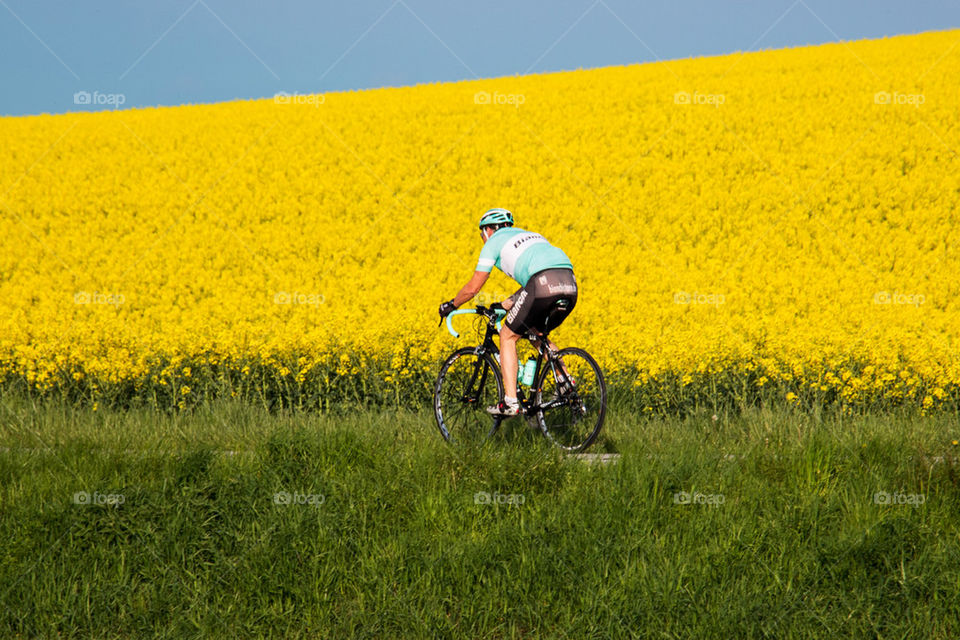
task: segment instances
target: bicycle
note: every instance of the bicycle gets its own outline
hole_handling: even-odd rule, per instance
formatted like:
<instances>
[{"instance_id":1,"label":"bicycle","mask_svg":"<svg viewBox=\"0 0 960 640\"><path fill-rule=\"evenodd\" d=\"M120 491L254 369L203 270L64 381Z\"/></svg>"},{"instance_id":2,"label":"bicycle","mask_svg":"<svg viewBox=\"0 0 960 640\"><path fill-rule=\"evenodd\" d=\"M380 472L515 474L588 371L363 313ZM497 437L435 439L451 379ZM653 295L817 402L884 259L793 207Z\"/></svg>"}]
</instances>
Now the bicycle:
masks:
<instances>
[{"instance_id":1,"label":"bicycle","mask_svg":"<svg viewBox=\"0 0 960 640\"><path fill-rule=\"evenodd\" d=\"M595 441L604 423L607 397L606 385L601 369L592 356L582 349L570 347L553 351L549 346L548 336L554 312L567 308L570 302L561 298L548 312L545 332L528 332L524 337L536 347L538 352L533 379L527 394L518 380L517 395L521 414L555 445L569 452L582 452ZM489 415L484 408L502 400L504 392L502 374L499 364L499 349L493 338L498 334L505 311L479 305L475 308L453 311L446 319L447 329L456 338L460 338L451 322L454 315L475 314L484 318L485 330L483 340L478 346L457 349L442 363L434 390L434 408L437 425L444 439L450 442L483 441L492 437L506 417Z\"/></svg>"}]
</instances>

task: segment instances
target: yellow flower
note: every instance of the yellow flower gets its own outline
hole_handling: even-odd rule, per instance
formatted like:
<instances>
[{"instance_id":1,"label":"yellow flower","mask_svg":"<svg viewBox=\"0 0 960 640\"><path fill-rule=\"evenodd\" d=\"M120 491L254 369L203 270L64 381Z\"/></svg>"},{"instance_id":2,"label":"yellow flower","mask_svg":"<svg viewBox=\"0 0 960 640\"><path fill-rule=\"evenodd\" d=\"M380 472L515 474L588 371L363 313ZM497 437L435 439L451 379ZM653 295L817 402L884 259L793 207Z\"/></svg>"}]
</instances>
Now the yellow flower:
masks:
<instances>
[{"instance_id":1,"label":"yellow flower","mask_svg":"<svg viewBox=\"0 0 960 640\"><path fill-rule=\"evenodd\" d=\"M475 227L478 214L492 205L512 208L519 227L539 232L571 257L582 292L575 312L553 334L557 344L581 346L642 393L662 391L665 381L680 381L684 399L741 381L834 393L846 403L907 402L923 407L953 406L960 383L960 286L949 253L955 225L949 217L960 189L960 156L946 152L939 137L956 130L956 78L960 76L960 56L944 56L960 35L956 30L845 44L855 55L836 56L836 45L756 53L721 83L718 76L739 57L677 60L675 77L654 64L317 96L303 104L279 104L271 99L209 105L0 119L1 273L9 274L0 301L0 376L45 392L77 386L97 399L118 389L158 390L198 396L225 383L333 386L338 377L360 377L358 389L409 388L434 374L441 359L475 335L472 318L455 317L461 340L426 325L427 308L451 297L473 272L480 246ZM485 301L502 300L520 286L496 270L482 292ZM890 78L923 78L923 85L880 86L868 67ZM522 104L482 100L483 96L523 96ZM189 212L170 228L170 212ZM52 255L71 268L51 269ZM791 194L803 194L803 206L792 206Z\"/></svg>"}]
</instances>

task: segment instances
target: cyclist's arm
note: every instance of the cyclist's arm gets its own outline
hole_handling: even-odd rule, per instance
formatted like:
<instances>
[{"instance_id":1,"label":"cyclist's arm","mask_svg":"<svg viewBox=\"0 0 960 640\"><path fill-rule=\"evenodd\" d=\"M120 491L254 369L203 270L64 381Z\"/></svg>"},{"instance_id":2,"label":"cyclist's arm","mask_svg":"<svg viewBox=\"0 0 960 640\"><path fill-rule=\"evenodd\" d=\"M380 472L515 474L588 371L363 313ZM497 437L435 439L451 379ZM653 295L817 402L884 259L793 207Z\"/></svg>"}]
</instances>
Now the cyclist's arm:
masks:
<instances>
[{"instance_id":1,"label":"cyclist's arm","mask_svg":"<svg viewBox=\"0 0 960 640\"><path fill-rule=\"evenodd\" d=\"M471 279L457 294L453 300L454 305L459 308L462 305L473 298L480 290L488 278L491 273L484 271L475 271Z\"/></svg>"}]
</instances>

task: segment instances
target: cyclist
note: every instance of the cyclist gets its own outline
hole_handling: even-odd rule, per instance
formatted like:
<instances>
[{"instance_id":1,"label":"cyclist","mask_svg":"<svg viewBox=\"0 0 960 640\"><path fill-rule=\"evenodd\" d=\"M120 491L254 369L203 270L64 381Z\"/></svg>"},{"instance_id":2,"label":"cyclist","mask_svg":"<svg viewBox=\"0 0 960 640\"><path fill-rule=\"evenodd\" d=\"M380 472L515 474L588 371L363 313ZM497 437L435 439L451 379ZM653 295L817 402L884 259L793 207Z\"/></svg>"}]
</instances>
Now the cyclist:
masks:
<instances>
[{"instance_id":1,"label":"cyclist","mask_svg":"<svg viewBox=\"0 0 960 640\"><path fill-rule=\"evenodd\" d=\"M554 314L552 329L562 323L576 304L578 292L571 261L563 251L549 243L542 235L514 227L514 218L510 211L498 207L485 211L479 222L479 229L484 243L472 278L452 299L440 305L439 312L442 319L471 299L480 291L494 266L518 282L522 287L502 303L502 308L508 311L500 332L500 362L504 379L504 399L497 404L486 408L490 414L500 416L516 416L519 411L517 392L518 360L516 346L518 338L530 332L541 333L545 328L546 316L553 304L562 297L572 302L566 310L559 310ZM550 349L557 349L551 342Z\"/></svg>"}]
</instances>

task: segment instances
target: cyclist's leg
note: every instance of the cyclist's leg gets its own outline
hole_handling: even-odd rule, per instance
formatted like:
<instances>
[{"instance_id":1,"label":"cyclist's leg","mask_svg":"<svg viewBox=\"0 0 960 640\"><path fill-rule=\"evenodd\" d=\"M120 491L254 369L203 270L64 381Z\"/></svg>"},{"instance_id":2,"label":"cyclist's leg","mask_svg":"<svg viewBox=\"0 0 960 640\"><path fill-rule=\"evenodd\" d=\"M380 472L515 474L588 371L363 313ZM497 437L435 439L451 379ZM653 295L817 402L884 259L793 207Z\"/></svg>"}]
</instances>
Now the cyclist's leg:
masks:
<instances>
[{"instance_id":1,"label":"cyclist's leg","mask_svg":"<svg viewBox=\"0 0 960 640\"><path fill-rule=\"evenodd\" d=\"M512 304L504 319L500 334L501 368L504 378L505 397L516 397L516 393L518 366L516 344L519 338L526 334L528 317L535 302L532 283L528 282L526 286L521 289L510 298Z\"/></svg>"},{"instance_id":2,"label":"cyclist's leg","mask_svg":"<svg viewBox=\"0 0 960 640\"><path fill-rule=\"evenodd\" d=\"M557 358L556 361L559 362L563 375L567 376L570 380L574 379L570 375L562 358ZM547 343L548 348L554 355L559 351L559 347L554 342L548 338ZM536 349L540 349L541 340L537 339L534 339L530 341Z\"/></svg>"},{"instance_id":3,"label":"cyclist's leg","mask_svg":"<svg viewBox=\"0 0 960 640\"><path fill-rule=\"evenodd\" d=\"M520 288L515 292L504 300L501 305L504 309L509 312L517 301L520 295L524 289Z\"/></svg>"},{"instance_id":4,"label":"cyclist's leg","mask_svg":"<svg viewBox=\"0 0 960 640\"><path fill-rule=\"evenodd\" d=\"M504 396L516 398L517 392L518 359L517 355L516 344L520 336L509 328L505 320L500 332L500 361L501 371L504 377ZM525 290L521 288L504 300L502 305L506 311L511 312L520 299Z\"/></svg>"},{"instance_id":5,"label":"cyclist's leg","mask_svg":"<svg viewBox=\"0 0 960 640\"><path fill-rule=\"evenodd\" d=\"M547 318L556 302L561 299L566 299L570 304L565 310L555 310L550 318L552 323L551 330L560 326L575 308L578 298L578 289L573 271L569 269L550 269L537 274L531 278L534 288L535 300L527 320L528 324L541 332L546 328ZM554 341L547 339L548 348L555 353L559 350ZM570 376L565 364L559 360L564 376ZM539 351L540 345L540 340L530 340Z\"/></svg>"},{"instance_id":6,"label":"cyclist's leg","mask_svg":"<svg viewBox=\"0 0 960 640\"><path fill-rule=\"evenodd\" d=\"M520 336L506 325L502 325L500 332L500 363L503 376L504 388L504 397L516 399L517 395L518 360L516 344Z\"/></svg>"},{"instance_id":7,"label":"cyclist's leg","mask_svg":"<svg viewBox=\"0 0 960 640\"><path fill-rule=\"evenodd\" d=\"M512 304L505 318L501 332L501 367L504 378L505 396L515 398L518 365L516 350L516 342L520 336L525 336L532 331L542 332L549 312L558 298L567 298L571 303L567 309L553 315L554 328L560 325L576 305L577 297L577 289L572 270L566 269L550 269L533 275L523 288L510 298ZM550 349L557 350L556 345L549 341ZM566 376L568 374L561 360L561 366ZM539 350L538 341L532 341Z\"/></svg>"}]
</instances>

